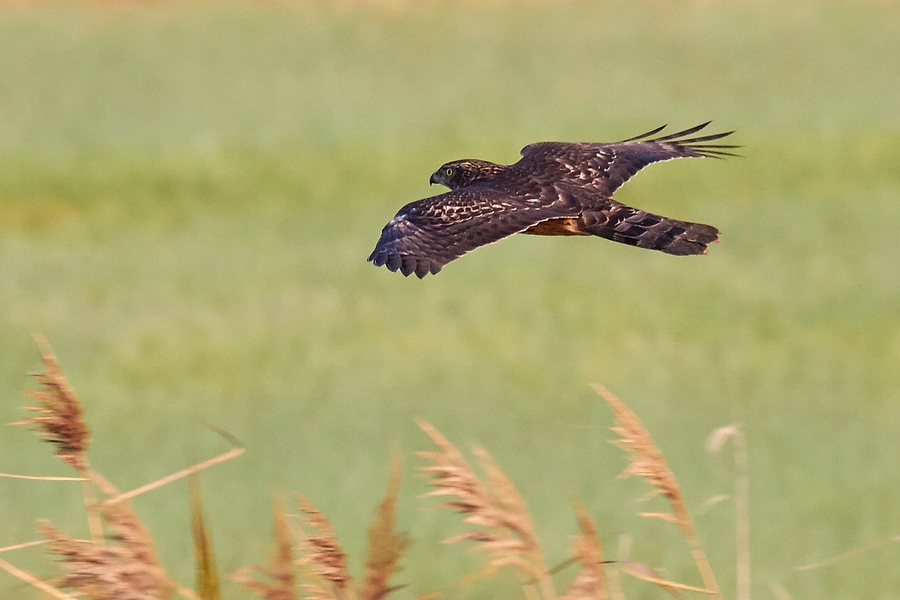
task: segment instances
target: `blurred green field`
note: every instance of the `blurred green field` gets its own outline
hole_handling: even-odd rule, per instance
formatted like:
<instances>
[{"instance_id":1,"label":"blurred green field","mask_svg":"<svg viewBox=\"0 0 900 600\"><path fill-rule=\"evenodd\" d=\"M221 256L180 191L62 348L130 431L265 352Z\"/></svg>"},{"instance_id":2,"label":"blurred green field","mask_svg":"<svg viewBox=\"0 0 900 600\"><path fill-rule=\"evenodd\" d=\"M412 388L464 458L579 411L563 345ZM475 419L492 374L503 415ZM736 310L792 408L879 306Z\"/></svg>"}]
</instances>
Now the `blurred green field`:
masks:
<instances>
[{"instance_id":1,"label":"blurred green field","mask_svg":"<svg viewBox=\"0 0 900 600\"><path fill-rule=\"evenodd\" d=\"M705 455L704 439L715 427L742 422L749 438L754 595L767 598L773 580L797 598L899 598L900 545L806 573L792 569L900 532L900 5L886 1L614 1L602 2L455 2L403 3L253 2L0 4L0 421L20 420L28 372L40 367L31 334L45 333L83 402L94 433L93 466L126 490L225 450L204 422L226 429L246 444L246 455L203 474L202 488L222 572L262 561L270 545L270 493L301 490L327 514L360 574L366 527L385 488L391 450L407 455L399 521L416 541L396 581L411 584L396 597L413 599L480 568L482 557L436 542L462 529L453 515L421 510L425 486L412 453L430 445L412 419L425 418L461 446L485 444L529 501L550 562L562 560L576 525L569 499L584 498L612 555L622 534L634 536L632 556L677 579L698 583L688 551L671 526L635 517L644 483L615 480L625 460L609 443L612 417L587 384L603 383L637 412L663 449L692 507L732 489L727 460ZM612 141L667 123L683 128L710 119L716 129L737 129L744 159L680 161L653 166L620 191L616 198L669 216L715 224L724 233L707 257L682 259L593 239L520 236L477 251L421 282L365 263L383 225L406 202L435 193L427 178L440 163L467 156L512 163L523 145L540 140ZM73 536L87 535L77 485L0 480L0 547L37 538L32 521L48 517ZM193 580L186 488L182 482L138 498L133 505L155 535L164 563L185 584ZM725 502L696 518L726 597L735 583L732 507ZM6 427L0 436L0 472L68 475L26 429ZM519 594L513 576L456 587L444 597L484 598ZM3 556L48 578L56 568L38 551ZM0 598L36 597L14 578L0 572ZM660 597L654 587L628 584L629 598ZM247 597L228 586L227 598Z\"/></svg>"}]
</instances>

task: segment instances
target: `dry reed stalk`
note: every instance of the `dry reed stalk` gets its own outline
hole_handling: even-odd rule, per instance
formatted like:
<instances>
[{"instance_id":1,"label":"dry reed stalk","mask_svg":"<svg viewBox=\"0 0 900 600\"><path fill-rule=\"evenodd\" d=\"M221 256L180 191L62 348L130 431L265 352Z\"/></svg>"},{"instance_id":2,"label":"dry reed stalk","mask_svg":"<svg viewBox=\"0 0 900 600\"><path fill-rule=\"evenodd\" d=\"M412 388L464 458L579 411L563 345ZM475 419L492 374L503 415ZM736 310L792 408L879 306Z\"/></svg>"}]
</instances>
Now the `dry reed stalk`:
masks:
<instances>
[{"instance_id":1,"label":"dry reed stalk","mask_svg":"<svg viewBox=\"0 0 900 600\"><path fill-rule=\"evenodd\" d=\"M401 473L402 461L396 454L392 461L390 478L386 494L379 506L376 517L368 531L368 539L369 543L365 574L358 593L359 600L381 600L394 590L389 584L392 577L399 569L399 559L410 543L409 537L404 533L395 533L396 510L401 484Z\"/></svg>"},{"instance_id":2,"label":"dry reed stalk","mask_svg":"<svg viewBox=\"0 0 900 600\"><path fill-rule=\"evenodd\" d=\"M622 572L640 580L655 584L677 598L684 598L678 590L690 591L710 595L714 594L712 590L680 583L669 580L662 577L654 570L645 564L637 562L628 561L621 564Z\"/></svg>"},{"instance_id":3,"label":"dry reed stalk","mask_svg":"<svg viewBox=\"0 0 900 600\"><path fill-rule=\"evenodd\" d=\"M348 572L346 555L339 543L328 520L307 497L297 493L301 511L304 515L304 522L312 531L311 535L305 534L301 540L300 547L303 556L298 563L309 566L313 575L320 582L311 582L304 585L314 600L342 600L353 593L352 579Z\"/></svg>"},{"instance_id":4,"label":"dry reed stalk","mask_svg":"<svg viewBox=\"0 0 900 600\"><path fill-rule=\"evenodd\" d=\"M575 510L582 534L573 537L570 553L582 567L565 593L559 600L607 600L607 590L601 544L596 530L596 526L583 503L575 502Z\"/></svg>"},{"instance_id":5,"label":"dry reed stalk","mask_svg":"<svg viewBox=\"0 0 900 600\"><path fill-rule=\"evenodd\" d=\"M197 596L203 600L220 600L221 596L219 580L215 564L215 557L210 534L205 519L198 479L196 475L189 479L191 526L197 577Z\"/></svg>"},{"instance_id":6,"label":"dry reed stalk","mask_svg":"<svg viewBox=\"0 0 900 600\"><path fill-rule=\"evenodd\" d=\"M628 560L632 543L631 535L620 535L616 560L606 562L612 567L608 576L610 596L614 600L625 600L621 582L621 573L625 573L635 578L655 584L668 593L678 598L683 598L679 590L710 594L711 590L686 585L665 579L646 564Z\"/></svg>"},{"instance_id":7,"label":"dry reed stalk","mask_svg":"<svg viewBox=\"0 0 900 600\"><path fill-rule=\"evenodd\" d=\"M706 513L713 507L720 503L728 501L732 499L732 496L727 494L723 494L710 497L698 506L694 511L695 515L700 515Z\"/></svg>"},{"instance_id":8,"label":"dry reed stalk","mask_svg":"<svg viewBox=\"0 0 900 600\"><path fill-rule=\"evenodd\" d=\"M207 600L202 597L192 590L184 587L176 583L175 592L187 600Z\"/></svg>"},{"instance_id":9,"label":"dry reed stalk","mask_svg":"<svg viewBox=\"0 0 900 600\"><path fill-rule=\"evenodd\" d=\"M89 479L82 477L49 476L34 476L0 473L0 478L6 478L37 481L81 481L79 482L89 481Z\"/></svg>"},{"instance_id":10,"label":"dry reed stalk","mask_svg":"<svg viewBox=\"0 0 900 600\"><path fill-rule=\"evenodd\" d=\"M734 452L735 488L734 497L736 561L736 600L751 600L751 563L749 509L749 460L746 437L739 424L717 428L707 440L707 450L711 453L718 453L729 439L732 440Z\"/></svg>"},{"instance_id":11,"label":"dry reed stalk","mask_svg":"<svg viewBox=\"0 0 900 600\"><path fill-rule=\"evenodd\" d=\"M46 583L36 576L24 570L19 568L0 558L0 567L7 572L34 587L55 598L63 600L77 600L77 597L65 593Z\"/></svg>"},{"instance_id":12,"label":"dry reed stalk","mask_svg":"<svg viewBox=\"0 0 900 600\"><path fill-rule=\"evenodd\" d=\"M769 582L769 588L772 594L776 600L792 600L791 596L785 587L777 581L773 580Z\"/></svg>"},{"instance_id":13,"label":"dry reed stalk","mask_svg":"<svg viewBox=\"0 0 900 600\"><path fill-rule=\"evenodd\" d=\"M245 450L239 440L227 432L216 428L211 428L233 445L232 449L217 456L201 462L124 493L117 492L102 503L101 507L110 506L130 499L147 492L192 475L210 467L241 456Z\"/></svg>"},{"instance_id":14,"label":"dry reed stalk","mask_svg":"<svg viewBox=\"0 0 900 600\"><path fill-rule=\"evenodd\" d=\"M819 562L804 565L794 568L798 571L813 570L836 563L849 558L877 550L893 543L900 543L900 535L896 535L864 546L858 547Z\"/></svg>"},{"instance_id":15,"label":"dry reed stalk","mask_svg":"<svg viewBox=\"0 0 900 600\"><path fill-rule=\"evenodd\" d=\"M293 539L283 497L275 496L273 500L273 526L275 541L275 552L266 566L245 567L232 574L231 579L237 583L244 589L256 594L265 600L296 600L296 592L297 588L293 566Z\"/></svg>"},{"instance_id":16,"label":"dry reed stalk","mask_svg":"<svg viewBox=\"0 0 900 600\"><path fill-rule=\"evenodd\" d=\"M714 598L721 598L718 585L693 524L677 482L666 461L649 433L635 414L623 403L601 385L595 385L594 389L614 411L616 418L616 426L611 429L620 437L612 443L624 450L629 456L629 464L619 477L625 478L635 476L646 478L655 488L651 495L660 494L666 497L672 509L672 513L638 513L644 516L661 518L678 526L688 543L697 568L704 583L705 592L710 594Z\"/></svg>"},{"instance_id":17,"label":"dry reed stalk","mask_svg":"<svg viewBox=\"0 0 900 600\"><path fill-rule=\"evenodd\" d=\"M470 540L489 553L489 567L496 568L507 566L515 567L530 580L536 581L544 600L555 600L556 594L527 508L519 493L485 450L477 447L473 449L487 477L487 482L483 484L473 472L460 452L432 426L424 421L418 421L419 427L428 435L438 448L438 452L421 452L417 454L433 463L419 470L430 475L433 489L426 497L449 496L457 498L440 506L453 509L466 515L463 521L480 528L446 539L445 544L462 540Z\"/></svg>"},{"instance_id":18,"label":"dry reed stalk","mask_svg":"<svg viewBox=\"0 0 900 600\"><path fill-rule=\"evenodd\" d=\"M624 563L629 556L633 538L629 535L620 535L616 553L616 560L612 563L613 567L608 574L608 584L610 597L614 600L625 600L622 584L620 564Z\"/></svg>"},{"instance_id":19,"label":"dry reed stalk","mask_svg":"<svg viewBox=\"0 0 900 600\"><path fill-rule=\"evenodd\" d=\"M4 547L0 547L0 554L7 552L46 544L49 541L45 540L34 540L36 541L27 542L9 546Z\"/></svg>"}]
</instances>

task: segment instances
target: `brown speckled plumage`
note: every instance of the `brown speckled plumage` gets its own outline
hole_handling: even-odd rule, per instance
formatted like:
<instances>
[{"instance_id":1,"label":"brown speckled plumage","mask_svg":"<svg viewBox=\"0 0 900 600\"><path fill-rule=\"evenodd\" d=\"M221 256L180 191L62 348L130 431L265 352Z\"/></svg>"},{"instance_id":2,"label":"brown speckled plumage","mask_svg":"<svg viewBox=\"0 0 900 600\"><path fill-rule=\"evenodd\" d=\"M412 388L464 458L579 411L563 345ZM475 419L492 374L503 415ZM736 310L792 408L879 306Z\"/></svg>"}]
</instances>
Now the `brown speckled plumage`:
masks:
<instances>
[{"instance_id":1,"label":"brown speckled plumage","mask_svg":"<svg viewBox=\"0 0 900 600\"><path fill-rule=\"evenodd\" d=\"M541 235L594 235L627 244L677 255L706 254L708 244L718 241L718 230L712 226L666 218L626 206L612 199L612 194L642 168L652 163L678 158L730 156L735 146L709 143L727 136L733 132L691 137L709 124L705 123L677 133L653 138L663 127L621 142L603 144L544 142L526 146L519 161L509 166L473 159L450 162L444 165L431 176L431 182L446 185L452 191L406 204L385 227L369 261L407 276L414 273L421 278L430 273L436 274L447 263L474 249L517 233Z\"/></svg>"}]
</instances>

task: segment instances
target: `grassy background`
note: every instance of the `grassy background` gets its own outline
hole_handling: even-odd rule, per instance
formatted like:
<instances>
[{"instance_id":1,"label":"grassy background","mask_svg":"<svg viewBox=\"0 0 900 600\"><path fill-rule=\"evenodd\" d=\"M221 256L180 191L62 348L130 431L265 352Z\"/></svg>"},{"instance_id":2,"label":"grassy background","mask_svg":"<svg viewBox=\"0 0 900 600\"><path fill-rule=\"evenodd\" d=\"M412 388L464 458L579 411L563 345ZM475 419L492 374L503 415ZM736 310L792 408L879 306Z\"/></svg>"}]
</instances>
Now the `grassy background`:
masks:
<instances>
[{"instance_id":1,"label":"grassy background","mask_svg":"<svg viewBox=\"0 0 900 600\"><path fill-rule=\"evenodd\" d=\"M612 418L587 385L601 381L638 412L667 456L692 507L732 487L727 462L704 454L703 441L713 428L738 421L749 435L754 592L759 598L777 580L795 597L898 598L900 546L815 571L795 572L791 568L900 532L898 441L900 433L900 10L894 3L818 1L665 2L613 0L601 3L438 2L423 4L209 2L136 4L48 3L0 4L0 391L0 421L20 419L25 373L39 368L31 333L46 333L86 407L94 432L93 465L126 490L223 450L203 420L230 431L247 445L247 455L203 475L203 490L223 571L262 560L270 541L270 492L303 491L328 515L360 572L366 528L385 485L392 448L409 455L399 520L417 541L398 580L411 584L398 595L412 599L477 569L482 558L436 542L461 529L452 515L423 511L413 451L429 447L411 419L425 417L461 446L478 441L489 448L529 501L551 563L562 558L575 525L569 499L580 495L594 514L610 554L622 533L635 536L632 556L684 581L697 582L687 550L669 526L633 516L643 483L613 480L625 461L607 442ZM620 192L618 198L670 216L718 225L724 238L706 258L680 259L601 241L521 236L481 250L422 282L365 264L382 226L402 204L432 193L426 178L442 162L467 156L512 163L520 147L535 140L619 140L665 122L683 128L711 118L745 147L743 160L675 162L650 168ZM0 546L34 539L32 520L47 516L73 535L86 535L76 486L4 480L0 482ZM192 578L186 487L178 483L135 500L170 570L185 583ZM0 437L0 472L67 474L27 430L5 429ZM722 504L696 519L722 586L733 586L733 535L729 504ZM509 577L455 589L450 596L483 597L517 593ZM47 577L54 571L39 552L4 556ZM23 585L3 574L0 597L28 597ZM657 597L662 593L640 584L629 597Z\"/></svg>"}]
</instances>

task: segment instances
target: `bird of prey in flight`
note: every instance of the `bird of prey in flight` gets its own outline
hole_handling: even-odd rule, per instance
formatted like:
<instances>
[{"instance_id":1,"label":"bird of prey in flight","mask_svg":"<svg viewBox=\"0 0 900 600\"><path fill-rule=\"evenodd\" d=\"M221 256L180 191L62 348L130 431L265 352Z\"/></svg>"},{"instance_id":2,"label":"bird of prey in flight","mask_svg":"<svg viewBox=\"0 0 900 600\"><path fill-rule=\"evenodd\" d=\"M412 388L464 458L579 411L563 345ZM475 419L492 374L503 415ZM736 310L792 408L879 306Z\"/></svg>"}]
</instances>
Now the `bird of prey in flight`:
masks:
<instances>
[{"instance_id":1,"label":"bird of prey in flight","mask_svg":"<svg viewBox=\"0 0 900 600\"><path fill-rule=\"evenodd\" d=\"M369 261L407 276L414 273L420 278L439 272L444 265L468 252L517 233L541 235L593 235L626 244L676 255L706 254L708 245L719 240L719 231L713 226L667 218L627 206L613 200L613 193L640 170L651 163L679 158L735 156L729 150L739 147L715 142L734 132L697 135L709 122L676 133L657 136L665 126L616 143L578 143L544 142L529 145L522 149L520 161L508 166L475 159L458 160L444 164L431 177L429 182L445 185L451 191L406 204L384 228Z\"/></svg>"}]
</instances>

